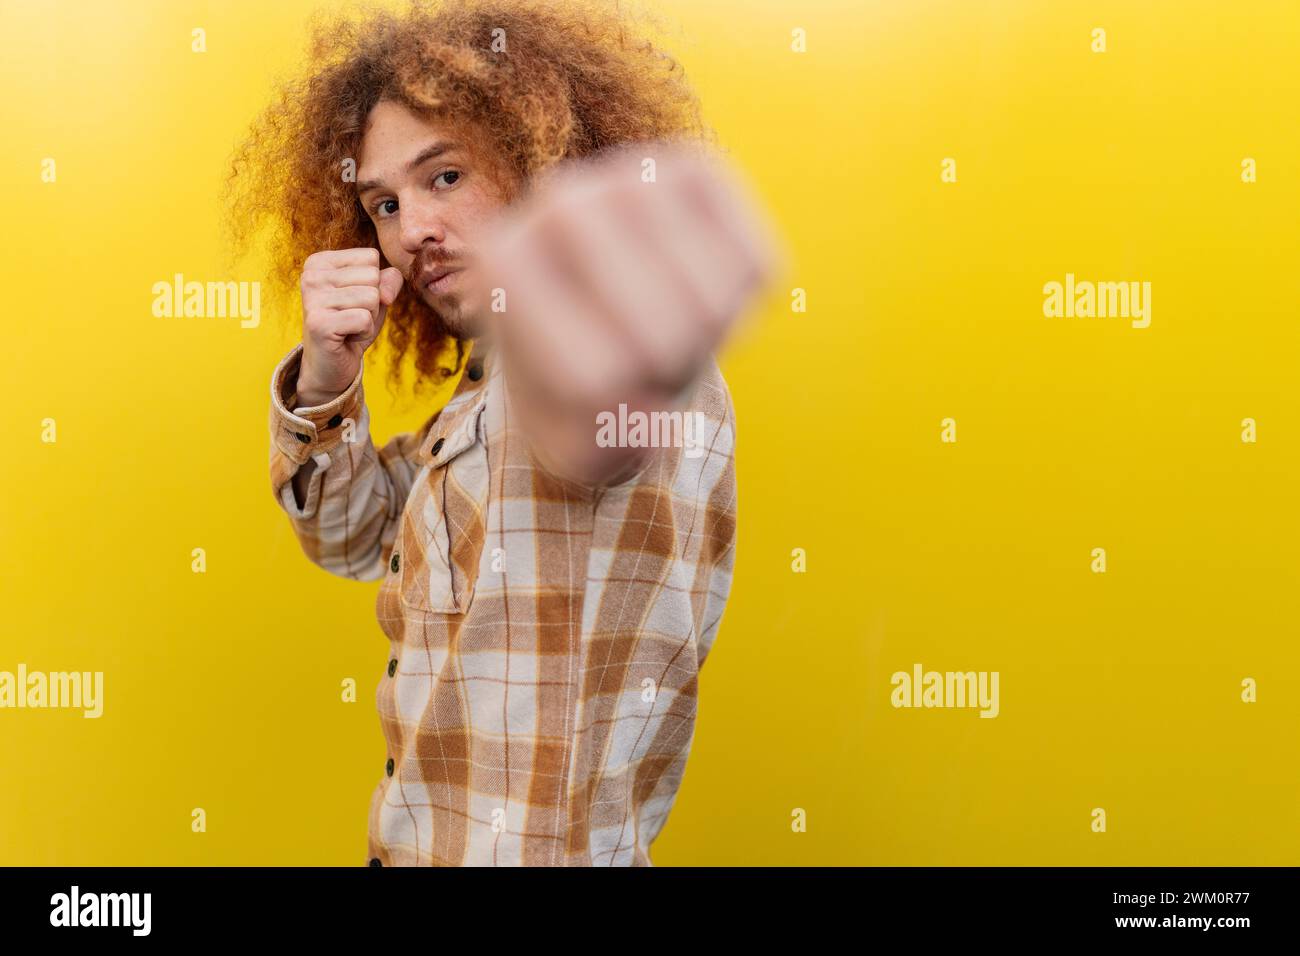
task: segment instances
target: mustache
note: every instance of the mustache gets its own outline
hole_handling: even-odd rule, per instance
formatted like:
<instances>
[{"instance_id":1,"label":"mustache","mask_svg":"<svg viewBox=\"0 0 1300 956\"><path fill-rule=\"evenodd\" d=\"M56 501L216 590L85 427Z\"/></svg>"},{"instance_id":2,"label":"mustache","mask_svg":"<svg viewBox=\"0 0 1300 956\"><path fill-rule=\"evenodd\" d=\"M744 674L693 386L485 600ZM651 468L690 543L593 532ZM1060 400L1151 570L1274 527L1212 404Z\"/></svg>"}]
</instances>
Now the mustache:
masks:
<instances>
[{"instance_id":1,"label":"mustache","mask_svg":"<svg viewBox=\"0 0 1300 956\"><path fill-rule=\"evenodd\" d=\"M408 285L415 287L421 275L438 266L456 264L464 258L441 247L425 247L420 250L407 268L404 277Z\"/></svg>"}]
</instances>

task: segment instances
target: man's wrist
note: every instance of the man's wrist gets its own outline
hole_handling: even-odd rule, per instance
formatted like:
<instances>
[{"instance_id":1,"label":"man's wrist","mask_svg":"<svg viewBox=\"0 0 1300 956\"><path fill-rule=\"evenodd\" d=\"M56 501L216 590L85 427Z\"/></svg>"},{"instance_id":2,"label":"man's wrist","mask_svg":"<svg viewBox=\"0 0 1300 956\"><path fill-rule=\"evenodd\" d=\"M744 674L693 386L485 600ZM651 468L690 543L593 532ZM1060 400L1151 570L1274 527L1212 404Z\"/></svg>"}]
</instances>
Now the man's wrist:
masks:
<instances>
[{"instance_id":1,"label":"man's wrist","mask_svg":"<svg viewBox=\"0 0 1300 956\"><path fill-rule=\"evenodd\" d=\"M310 381L304 382L300 362L293 378L289 385L294 391L294 407L316 407L331 402L344 393L347 389L336 391L323 390L315 387Z\"/></svg>"},{"instance_id":2,"label":"man's wrist","mask_svg":"<svg viewBox=\"0 0 1300 956\"><path fill-rule=\"evenodd\" d=\"M294 407L315 407L327 404L340 396L344 392L318 392L298 388L295 393L294 402Z\"/></svg>"}]
</instances>

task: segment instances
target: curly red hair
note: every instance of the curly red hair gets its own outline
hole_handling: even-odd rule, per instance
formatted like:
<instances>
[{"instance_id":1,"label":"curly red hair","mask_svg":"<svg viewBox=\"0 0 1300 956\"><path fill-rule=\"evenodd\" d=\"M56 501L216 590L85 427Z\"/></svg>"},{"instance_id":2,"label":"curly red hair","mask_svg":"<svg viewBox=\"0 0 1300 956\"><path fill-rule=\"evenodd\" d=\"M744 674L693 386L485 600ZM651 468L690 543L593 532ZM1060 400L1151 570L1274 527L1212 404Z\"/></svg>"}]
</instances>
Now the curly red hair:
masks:
<instances>
[{"instance_id":1,"label":"curly red hair","mask_svg":"<svg viewBox=\"0 0 1300 956\"><path fill-rule=\"evenodd\" d=\"M381 99L392 99L425 116L471 129L495 159L497 181L508 200L538 172L562 160L627 142L681 138L713 143L717 137L701 118L700 104L678 61L658 47L644 30L645 13L636 14L615 0L570 0L560 3L538 0L416 0L404 12L370 11L315 21L306 71L282 83L274 102L257 118L232 158L227 179L228 229L235 246L242 250L263 227L270 226L271 289L281 295L295 290L304 260L316 250L379 246L374 226L358 202L353 180L343 175L347 161L356 159L369 110ZM392 381L400 378L403 359L413 348L417 388L431 380L439 382L458 371L464 347L423 299L404 288L386 314ZM440 363L454 343L457 358L450 369Z\"/></svg>"}]
</instances>

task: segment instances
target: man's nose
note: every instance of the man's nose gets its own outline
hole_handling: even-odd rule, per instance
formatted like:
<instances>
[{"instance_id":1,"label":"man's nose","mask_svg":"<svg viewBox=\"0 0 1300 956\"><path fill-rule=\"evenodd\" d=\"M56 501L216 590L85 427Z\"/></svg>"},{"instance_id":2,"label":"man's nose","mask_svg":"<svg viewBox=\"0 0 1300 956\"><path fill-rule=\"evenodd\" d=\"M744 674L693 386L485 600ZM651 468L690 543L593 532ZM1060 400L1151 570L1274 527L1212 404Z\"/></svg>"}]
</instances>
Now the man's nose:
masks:
<instances>
[{"instance_id":1,"label":"man's nose","mask_svg":"<svg viewBox=\"0 0 1300 956\"><path fill-rule=\"evenodd\" d=\"M421 197L410 197L403 200L399 199L400 239L403 249L414 256L431 239L440 246L445 241L445 225L436 203Z\"/></svg>"}]
</instances>

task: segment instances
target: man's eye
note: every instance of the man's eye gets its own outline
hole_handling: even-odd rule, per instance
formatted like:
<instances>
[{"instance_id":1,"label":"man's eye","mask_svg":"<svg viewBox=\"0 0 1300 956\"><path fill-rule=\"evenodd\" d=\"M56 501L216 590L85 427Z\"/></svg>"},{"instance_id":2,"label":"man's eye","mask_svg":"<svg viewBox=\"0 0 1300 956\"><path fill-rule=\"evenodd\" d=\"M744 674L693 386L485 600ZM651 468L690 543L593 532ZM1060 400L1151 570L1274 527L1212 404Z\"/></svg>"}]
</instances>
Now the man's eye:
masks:
<instances>
[{"instance_id":1,"label":"man's eye","mask_svg":"<svg viewBox=\"0 0 1300 956\"><path fill-rule=\"evenodd\" d=\"M379 202L374 208L374 219L380 219L388 218L396 214L398 204L396 199L387 199ZM440 172L432 181L435 186L442 180L444 184L441 188L449 188L457 183L463 174L457 170L450 169Z\"/></svg>"}]
</instances>

